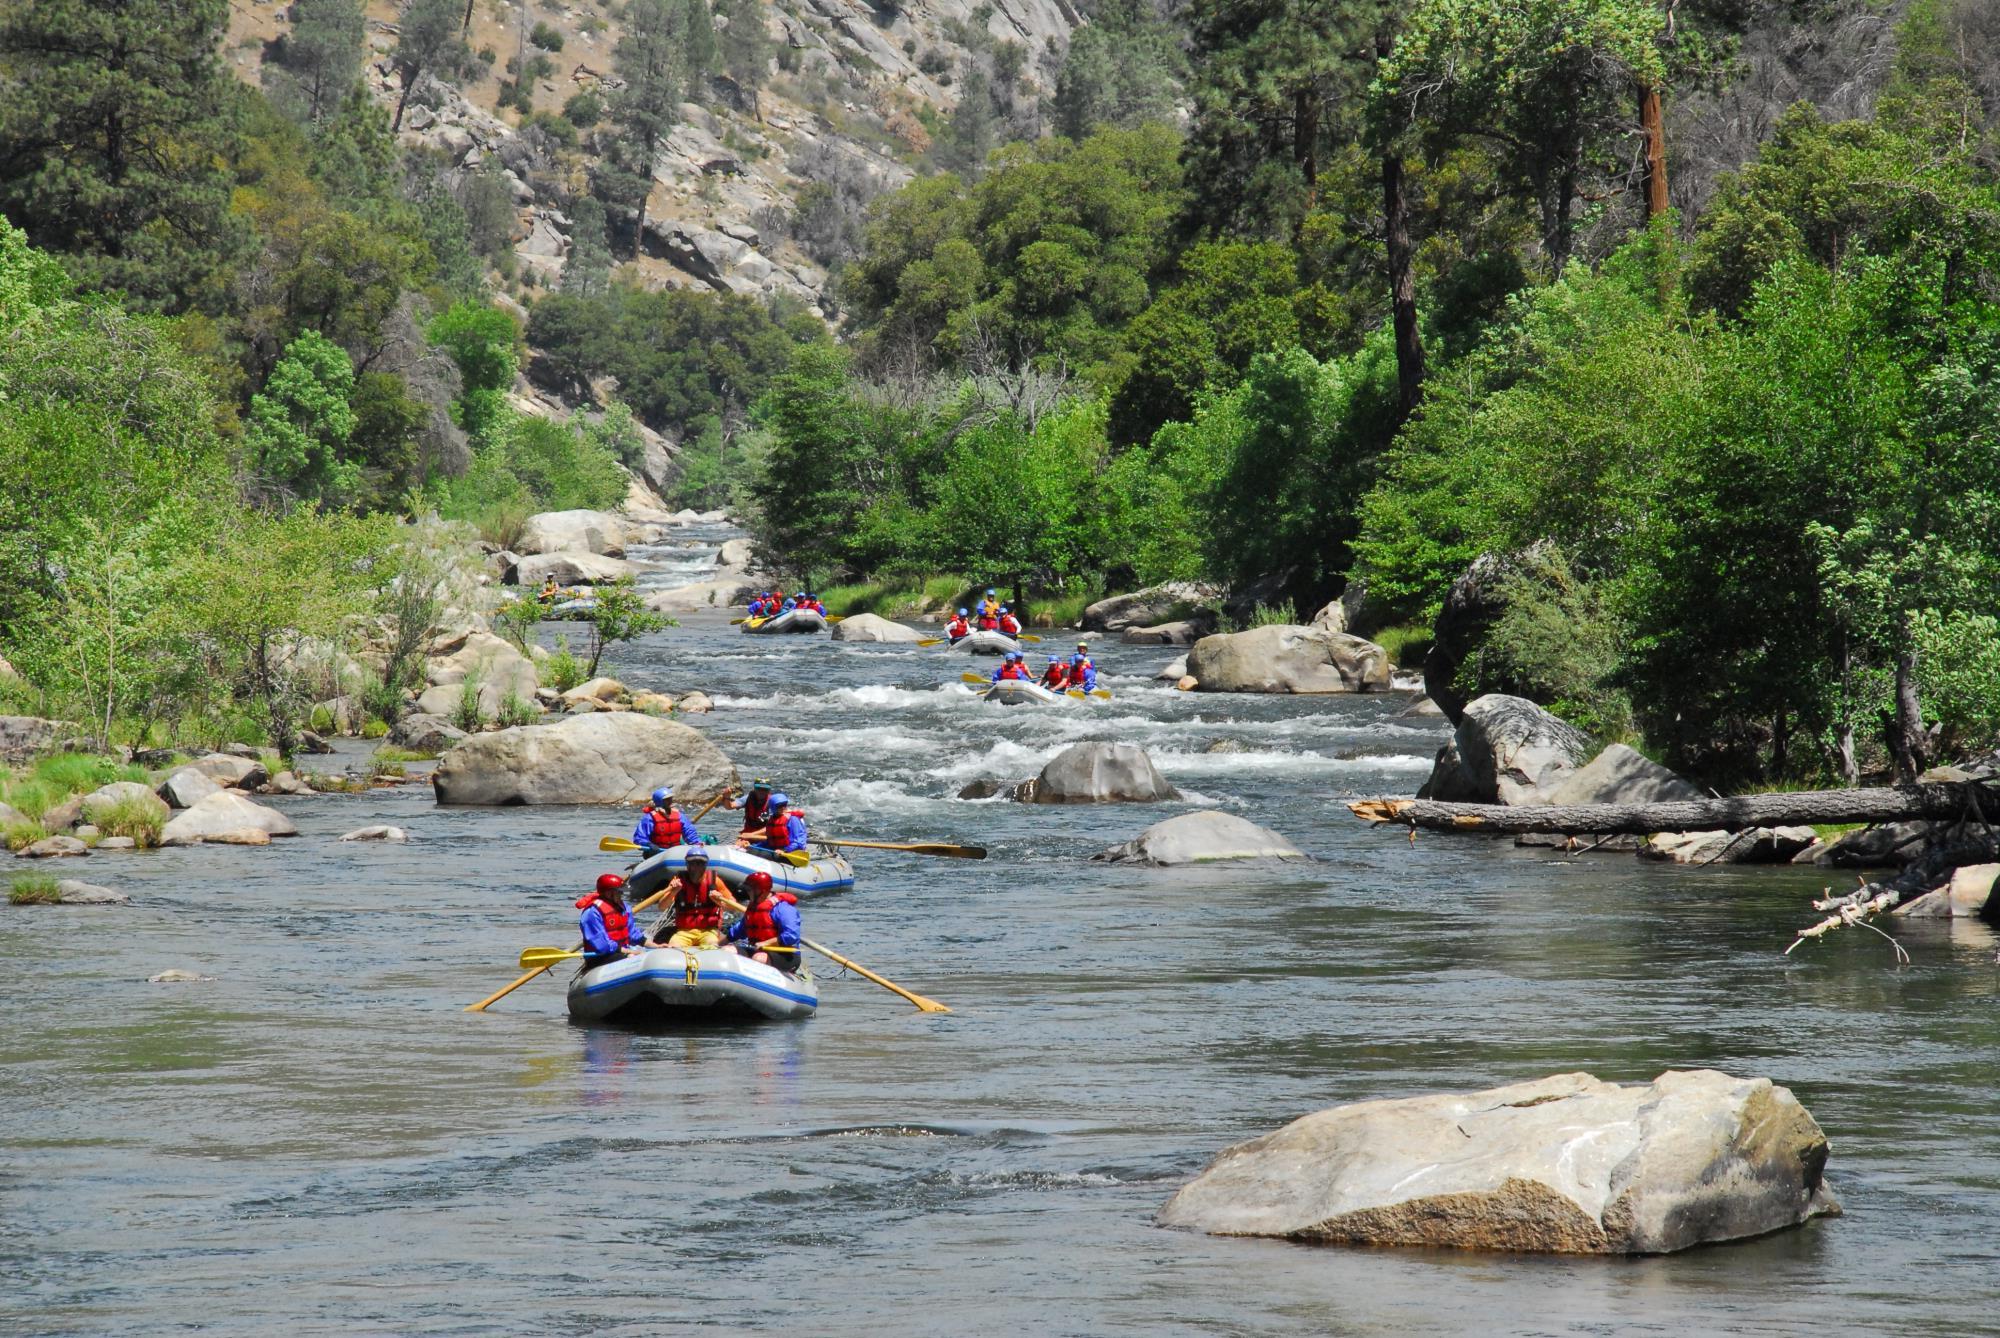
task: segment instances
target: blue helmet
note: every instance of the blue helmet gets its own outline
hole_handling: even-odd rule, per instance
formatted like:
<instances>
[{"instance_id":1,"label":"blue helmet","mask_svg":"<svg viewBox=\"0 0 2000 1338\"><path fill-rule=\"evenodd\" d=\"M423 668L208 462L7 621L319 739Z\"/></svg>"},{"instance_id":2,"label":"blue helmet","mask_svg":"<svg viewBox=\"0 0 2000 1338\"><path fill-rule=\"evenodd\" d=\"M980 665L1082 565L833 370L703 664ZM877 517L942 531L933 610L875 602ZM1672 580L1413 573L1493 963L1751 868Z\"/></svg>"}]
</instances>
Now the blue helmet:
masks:
<instances>
[{"instance_id":1,"label":"blue helmet","mask_svg":"<svg viewBox=\"0 0 2000 1338\"><path fill-rule=\"evenodd\" d=\"M989 597L997 597L996 590L993 588L988 588L984 593Z\"/></svg>"},{"instance_id":2,"label":"blue helmet","mask_svg":"<svg viewBox=\"0 0 2000 1338\"><path fill-rule=\"evenodd\" d=\"M774 792L768 797L767 806L770 810L787 807L790 803L789 796L783 792Z\"/></svg>"},{"instance_id":3,"label":"blue helmet","mask_svg":"<svg viewBox=\"0 0 2000 1338\"><path fill-rule=\"evenodd\" d=\"M674 796L674 790L670 787L663 786L654 790L651 796L652 802L657 805L663 805L670 802Z\"/></svg>"},{"instance_id":4,"label":"blue helmet","mask_svg":"<svg viewBox=\"0 0 2000 1338\"><path fill-rule=\"evenodd\" d=\"M1048 665L1056 665L1061 662L1058 656L1050 656L1048 659Z\"/></svg>"},{"instance_id":5,"label":"blue helmet","mask_svg":"<svg viewBox=\"0 0 2000 1338\"><path fill-rule=\"evenodd\" d=\"M1010 611L1009 606L1003 603L1000 607L1000 612L1005 613Z\"/></svg>"},{"instance_id":6,"label":"blue helmet","mask_svg":"<svg viewBox=\"0 0 2000 1338\"><path fill-rule=\"evenodd\" d=\"M969 612L968 609L961 607L957 611L958 616L963 617L969 616Z\"/></svg>"}]
</instances>

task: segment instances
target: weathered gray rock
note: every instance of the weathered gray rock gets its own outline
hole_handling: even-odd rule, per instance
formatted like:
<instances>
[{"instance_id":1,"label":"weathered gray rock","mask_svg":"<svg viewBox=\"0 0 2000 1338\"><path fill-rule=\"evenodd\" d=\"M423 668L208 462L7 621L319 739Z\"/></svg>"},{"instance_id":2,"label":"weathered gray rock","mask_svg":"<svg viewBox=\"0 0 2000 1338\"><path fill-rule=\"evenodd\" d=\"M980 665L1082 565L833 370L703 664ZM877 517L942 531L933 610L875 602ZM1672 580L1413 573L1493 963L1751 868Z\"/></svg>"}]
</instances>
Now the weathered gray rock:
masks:
<instances>
[{"instance_id":1,"label":"weathered gray rock","mask_svg":"<svg viewBox=\"0 0 2000 1338\"><path fill-rule=\"evenodd\" d=\"M270 781L260 788L259 793L274 795L305 795L313 793L311 786L290 770L285 770L272 777Z\"/></svg>"},{"instance_id":2,"label":"weathered gray rock","mask_svg":"<svg viewBox=\"0 0 2000 1338\"><path fill-rule=\"evenodd\" d=\"M1653 1254L1760 1235L1840 1210L1822 1175L1829 1151L1823 1132L1789 1090L1768 1081L1699 1070L1666 1072L1648 1085L1619 1086L1576 1072L1474 1093L1366 1102L1327 1109L1227 1150L1165 1205L1159 1220L1216 1234L1270 1236L1312 1243L1415 1246L1584 1254Z\"/></svg>"},{"instance_id":3,"label":"weathered gray rock","mask_svg":"<svg viewBox=\"0 0 2000 1338\"><path fill-rule=\"evenodd\" d=\"M407 834L402 828L391 825L371 825L346 833L337 839L342 842L382 841L387 842L404 842L408 840Z\"/></svg>"},{"instance_id":4,"label":"weathered gray rock","mask_svg":"<svg viewBox=\"0 0 2000 1338\"><path fill-rule=\"evenodd\" d=\"M637 577L643 570L638 564L622 559L585 552L558 552L523 556L506 576L507 583L529 587L538 587L551 576L562 586L593 584Z\"/></svg>"},{"instance_id":5,"label":"weathered gray rock","mask_svg":"<svg viewBox=\"0 0 2000 1338\"><path fill-rule=\"evenodd\" d=\"M1656 834L1638 848L1640 858L1692 865L1785 863L1813 844L1815 838L1812 828L1805 826L1761 827L1738 832L1712 831Z\"/></svg>"},{"instance_id":6,"label":"weathered gray rock","mask_svg":"<svg viewBox=\"0 0 2000 1338\"><path fill-rule=\"evenodd\" d=\"M1197 582L1171 582L1097 601L1084 609L1079 624L1082 630L1092 632L1118 632L1130 627L1156 624L1166 620L1178 609L1190 609L1220 597L1219 587Z\"/></svg>"},{"instance_id":7,"label":"weathered gray rock","mask_svg":"<svg viewBox=\"0 0 2000 1338\"><path fill-rule=\"evenodd\" d=\"M1639 803L1694 800L1706 797L1705 792L1668 769L1623 744L1612 744L1558 786L1546 802L1559 805L1603 803Z\"/></svg>"},{"instance_id":8,"label":"weathered gray rock","mask_svg":"<svg viewBox=\"0 0 2000 1338\"><path fill-rule=\"evenodd\" d=\"M425 673L435 683L417 698L420 713L443 718L454 714L464 693L464 680L476 677L481 715L489 719L498 717L509 694L532 703L540 681L534 661L505 639L484 631L471 631L450 653L428 660Z\"/></svg>"},{"instance_id":9,"label":"weathered gray rock","mask_svg":"<svg viewBox=\"0 0 2000 1338\"><path fill-rule=\"evenodd\" d=\"M2000 918L2000 903L1991 895L2000 877L2000 864L1988 863L1958 867L1946 884L1895 908L1892 915L1913 918Z\"/></svg>"},{"instance_id":10,"label":"weathered gray rock","mask_svg":"<svg viewBox=\"0 0 2000 1338\"><path fill-rule=\"evenodd\" d=\"M673 614L725 609L742 605L755 593L755 587L744 574L724 571L711 580L670 588L648 595L645 602L650 610Z\"/></svg>"},{"instance_id":11,"label":"weathered gray rock","mask_svg":"<svg viewBox=\"0 0 2000 1338\"><path fill-rule=\"evenodd\" d=\"M1301 860L1307 857L1283 836L1234 815L1212 810L1179 815L1151 826L1134 839L1092 855L1093 860L1108 862L1129 862L1168 867L1224 861L1266 859Z\"/></svg>"},{"instance_id":12,"label":"weathered gray rock","mask_svg":"<svg viewBox=\"0 0 2000 1338\"><path fill-rule=\"evenodd\" d=\"M980 779L969 782L958 791L956 797L962 800L982 800L1017 794L1023 788L1033 783L1026 781L1005 781L993 779Z\"/></svg>"},{"instance_id":13,"label":"weathered gray rock","mask_svg":"<svg viewBox=\"0 0 2000 1338\"><path fill-rule=\"evenodd\" d=\"M434 778L438 803L479 805L621 803L639 802L658 786L671 784L688 797L711 795L737 782L737 773L727 757L699 732L680 723L635 712L572 715L556 723L531 725L475 736L456 745L443 757Z\"/></svg>"},{"instance_id":14,"label":"weathered gray rock","mask_svg":"<svg viewBox=\"0 0 2000 1338\"><path fill-rule=\"evenodd\" d=\"M539 513L528 518L515 549L521 556L584 553L602 555L626 543L626 526L619 517L609 512L580 510Z\"/></svg>"},{"instance_id":15,"label":"weathered gray rock","mask_svg":"<svg viewBox=\"0 0 2000 1338\"><path fill-rule=\"evenodd\" d=\"M608 703L629 699L630 693L624 684L610 677L602 676L586 681L561 694L560 698L564 703L573 705L586 702L597 703Z\"/></svg>"},{"instance_id":16,"label":"weathered gray rock","mask_svg":"<svg viewBox=\"0 0 2000 1338\"><path fill-rule=\"evenodd\" d=\"M1153 680L1157 682L1177 683L1181 679L1187 676L1187 657L1183 655L1169 662L1153 675Z\"/></svg>"},{"instance_id":17,"label":"weathered gray rock","mask_svg":"<svg viewBox=\"0 0 2000 1338\"><path fill-rule=\"evenodd\" d=\"M215 751L193 761L190 766L222 787L248 790L263 785L269 778L269 773L261 761Z\"/></svg>"},{"instance_id":18,"label":"weathered gray rock","mask_svg":"<svg viewBox=\"0 0 2000 1338\"><path fill-rule=\"evenodd\" d=\"M298 835L297 828L282 812L254 802L235 790L225 790L205 798L174 816L163 829L161 844L168 847L194 845L206 842L229 843L263 843L259 842L233 842L228 839L240 833L261 832L265 837Z\"/></svg>"},{"instance_id":19,"label":"weathered gray rock","mask_svg":"<svg viewBox=\"0 0 2000 1338\"><path fill-rule=\"evenodd\" d=\"M333 753L333 747L325 738L310 730L300 730L298 752L310 755L326 755Z\"/></svg>"},{"instance_id":20,"label":"weathered gray rock","mask_svg":"<svg viewBox=\"0 0 2000 1338\"><path fill-rule=\"evenodd\" d=\"M1143 627L1128 627L1123 630L1121 640L1124 644L1174 646L1190 646L1202 637L1212 633L1215 625L1214 618L1186 619Z\"/></svg>"},{"instance_id":21,"label":"weathered gray rock","mask_svg":"<svg viewBox=\"0 0 2000 1338\"><path fill-rule=\"evenodd\" d=\"M745 538L727 540L719 547L716 560L718 568L748 569L753 561L754 551L751 541Z\"/></svg>"},{"instance_id":22,"label":"weathered gray rock","mask_svg":"<svg viewBox=\"0 0 2000 1338\"><path fill-rule=\"evenodd\" d=\"M44 753L51 751L75 732L75 726L62 722L27 716L0 715L0 762L16 765L30 761Z\"/></svg>"},{"instance_id":23,"label":"weathered gray rock","mask_svg":"<svg viewBox=\"0 0 2000 1338\"><path fill-rule=\"evenodd\" d=\"M1924 819L1876 825L1841 834L1813 852L1811 862L1822 867L1855 868L1898 868L1908 863L1921 852L1931 836L1932 824Z\"/></svg>"},{"instance_id":24,"label":"weathered gray rock","mask_svg":"<svg viewBox=\"0 0 2000 1338\"><path fill-rule=\"evenodd\" d=\"M1441 707L1428 696L1420 696L1398 713L1398 718L1442 718L1444 713Z\"/></svg>"},{"instance_id":25,"label":"weathered gray rock","mask_svg":"<svg viewBox=\"0 0 2000 1338\"><path fill-rule=\"evenodd\" d=\"M697 690L685 694L676 701L675 708L678 712L685 714L707 714L713 711L713 702L707 694Z\"/></svg>"},{"instance_id":26,"label":"weathered gray rock","mask_svg":"<svg viewBox=\"0 0 2000 1338\"><path fill-rule=\"evenodd\" d=\"M143 783L124 781L107 784L84 796L82 800L82 814L90 823L100 825L108 818L109 810L115 806L137 807L165 822L171 811L168 804Z\"/></svg>"},{"instance_id":27,"label":"weathered gray rock","mask_svg":"<svg viewBox=\"0 0 2000 1338\"><path fill-rule=\"evenodd\" d=\"M1197 640L1188 654L1187 672L1199 681L1199 691L1313 694L1364 692L1388 688L1391 675L1389 657L1382 647L1351 635L1286 625L1268 625L1243 632L1214 634Z\"/></svg>"},{"instance_id":28,"label":"weathered gray rock","mask_svg":"<svg viewBox=\"0 0 2000 1338\"><path fill-rule=\"evenodd\" d=\"M40 823L46 829L52 832L66 831L78 825L82 816L82 796L73 796L63 802L46 809L41 816Z\"/></svg>"},{"instance_id":29,"label":"weathered gray rock","mask_svg":"<svg viewBox=\"0 0 2000 1338\"><path fill-rule=\"evenodd\" d=\"M17 809L1 800L0 802L0 826L27 821L26 815Z\"/></svg>"},{"instance_id":30,"label":"weathered gray rock","mask_svg":"<svg viewBox=\"0 0 2000 1338\"><path fill-rule=\"evenodd\" d=\"M1457 753L1476 793L1469 802L1495 802L1508 805L1543 804L1578 770L1589 753L1589 738L1579 730L1526 699L1490 693L1466 705L1456 733Z\"/></svg>"},{"instance_id":31,"label":"weathered gray rock","mask_svg":"<svg viewBox=\"0 0 2000 1338\"><path fill-rule=\"evenodd\" d=\"M214 977L183 969L169 969L149 977L147 983L213 983Z\"/></svg>"},{"instance_id":32,"label":"weathered gray rock","mask_svg":"<svg viewBox=\"0 0 2000 1338\"><path fill-rule=\"evenodd\" d=\"M1180 795L1166 782L1144 750L1135 744L1088 742L1071 745L1049 762L1034 780L1027 783L1015 797L1024 802L1047 804L1139 802L1143 803L1176 800Z\"/></svg>"},{"instance_id":33,"label":"weathered gray rock","mask_svg":"<svg viewBox=\"0 0 2000 1338\"><path fill-rule=\"evenodd\" d=\"M1343 600L1337 599L1327 603L1315 615L1308 625L1313 628L1327 631L1344 633L1348 631L1349 621L1348 610Z\"/></svg>"},{"instance_id":34,"label":"weathered gray rock","mask_svg":"<svg viewBox=\"0 0 2000 1338\"><path fill-rule=\"evenodd\" d=\"M136 849L137 843L134 838L122 836L101 838L93 849L101 851Z\"/></svg>"},{"instance_id":35,"label":"weathered gray rock","mask_svg":"<svg viewBox=\"0 0 2000 1338\"><path fill-rule=\"evenodd\" d=\"M465 731L457 728L442 716L419 712L401 717L390 729L388 737L391 741L409 750L433 753L441 753L469 736Z\"/></svg>"},{"instance_id":36,"label":"weathered gray rock","mask_svg":"<svg viewBox=\"0 0 2000 1338\"><path fill-rule=\"evenodd\" d=\"M128 895L107 887L78 880L65 879L58 882L57 889L62 905L101 905L128 904L131 899Z\"/></svg>"},{"instance_id":37,"label":"weathered gray rock","mask_svg":"<svg viewBox=\"0 0 2000 1338\"><path fill-rule=\"evenodd\" d=\"M87 856L91 851L84 841L69 835L53 835L28 845L17 852L17 858L36 859Z\"/></svg>"},{"instance_id":38,"label":"weathered gray rock","mask_svg":"<svg viewBox=\"0 0 2000 1338\"><path fill-rule=\"evenodd\" d=\"M1483 790L1479 782L1465 767L1455 737L1439 747L1435 758L1432 773L1417 791L1416 798L1444 802L1495 802L1491 790Z\"/></svg>"},{"instance_id":39,"label":"weathered gray rock","mask_svg":"<svg viewBox=\"0 0 2000 1338\"><path fill-rule=\"evenodd\" d=\"M845 642L907 644L924 639L924 633L898 622L892 621L871 613L853 614L832 625L829 636L832 640Z\"/></svg>"}]
</instances>

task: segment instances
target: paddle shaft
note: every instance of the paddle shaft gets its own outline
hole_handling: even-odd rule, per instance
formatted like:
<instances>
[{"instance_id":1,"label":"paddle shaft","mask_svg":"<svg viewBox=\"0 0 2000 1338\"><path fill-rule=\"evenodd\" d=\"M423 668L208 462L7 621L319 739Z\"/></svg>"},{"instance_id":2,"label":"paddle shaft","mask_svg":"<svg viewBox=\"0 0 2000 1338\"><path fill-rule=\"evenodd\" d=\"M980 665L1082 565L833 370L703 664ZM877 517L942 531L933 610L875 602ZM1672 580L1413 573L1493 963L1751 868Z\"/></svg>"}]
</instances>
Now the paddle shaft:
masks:
<instances>
[{"instance_id":1,"label":"paddle shaft","mask_svg":"<svg viewBox=\"0 0 2000 1338\"><path fill-rule=\"evenodd\" d=\"M821 839L818 843L825 846L834 847L877 849L917 853L951 858L982 859L987 858L985 848L961 846L945 843L894 843L867 841Z\"/></svg>"},{"instance_id":2,"label":"paddle shaft","mask_svg":"<svg viewBox=\"0 0 2000 1338\"><path fill-rule=\"evenodd\" d=\"M948 1006L909 991L816 942L802 937L804 946L907 1000L924 1012L952 1012ZM740 913L746 909L741 903L725 896L722 903L730 910Z\"/></svg>"},{"instance_id":3,"label":"paddle shaft","mask_svg":"<svg viewBox=\"0 0 2000 1338\"><path fill-rule=\"evenodd\" d=\"M550 969L555 964L551 962L526 973L510 984L484 999L468 1007L463 1011L484 1011L493 1004ZM632 908L630 913L635 915L661 900L665 895L664 889ZM586 944L580 940L572 951L580 955Z\"/></svg>"}]
</instances>

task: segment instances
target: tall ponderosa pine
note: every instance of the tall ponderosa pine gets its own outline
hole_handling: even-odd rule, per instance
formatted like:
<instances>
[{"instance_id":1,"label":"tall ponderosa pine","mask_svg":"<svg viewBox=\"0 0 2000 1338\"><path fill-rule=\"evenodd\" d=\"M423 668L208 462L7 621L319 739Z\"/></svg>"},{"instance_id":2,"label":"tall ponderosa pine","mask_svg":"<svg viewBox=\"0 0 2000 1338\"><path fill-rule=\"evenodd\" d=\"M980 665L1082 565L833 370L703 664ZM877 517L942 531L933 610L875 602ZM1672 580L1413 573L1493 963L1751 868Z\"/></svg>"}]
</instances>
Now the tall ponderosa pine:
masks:
<instances>
[{"instance_id":1,"label":"tall ponderosa pine","mask_svg":"<svg viewBox=\"0 0 2000 1338\"><path fill-rule=\"evenodd\" d=\"M225 169L237 148L236 89L221 69L217 53L227 12L222 0L134 0L114 5L82 0L38 0L0 10L0 176L0 211L24 228L35 245L67 255L70 270L86 288L125 290L136 306L170 312L217 306L239 232L229 213L231 183Z\"/></svg>"},{"instance_id":2,"label":"tall ponderosa pine","mask_svg":"<svg viewBox=\"0 0 2000 1338\"><path fill-rule=\"evenodd\" d=\"M1157 17L1149 0L1104 0L1097 7L1089 24L1075 31L1056 84L1053 117L1057 133L1078 140L1100 127L1128 128L1146 122L1172 122L1188 64L1173 27Z\"/></svg>"},{"instance_id":3,"label":"tall ponderosa pine","mask_svg":"<svg viewBox=\"0 0 2000 1338\"><path fill-rule=\"evenodd\" d=\"M337 112L359 78L365 39L365 17L359 0L297 0L292 9L292 28L283 40L274 95L302 121L315 127Z\"/></svg>"},{"instance_id":4,"label":"tall ponderosa pine","mask_svg":"<svg viewBox=\"0 0 2000 1338\"><path fill-rule=\"evenodd\" d=\"M722 71L744 88L753 90L761 86L766 78L774 47L765 26L761 0L718 0L713 11L725 23L719 38L719 57Z\"/></svg>"},{"instance_id":5,"label":"tall ponderosa pine","mask_svg":"<svg viewBox=\"0 0 2000 1338\"><path fill-rule=\"evenodd\" d=\"M584 196L573 206L571 245L561 276L559 290L563 293L583 297L599 296L608 291L613 259L607 236L605 211L594 197Z\"/></svg>"},{"instance_id":6,"label":"tall ponderosa pine","mask_svg":"<svg viewBox=\"0 0 2000 1338\"><path fill-rule=\"evenodd\" d=\"M627 9L625 30L614 51L615 70L626 86L611 99L609 114L611 125L605 158L598 171L597 192L606 204L632 219L632 254L636 257L642 245L647 204L659 148L678 121L678 107L689 84L688 45L689 0L633 0ZM705 0L693 0L707 23Z\"/></svg>"},{"instance_id":7,"label":"tall ponderosa pine","mask_svg":"<svg viewBox=\"0 0 2000 1338\"><path fill-rule=\"evenodd\" d=\"M394 61L401 87L391 128L399 131L411 91L425 75L446 80L465 71L472 57L463 36L457 0L410 0L402 13Z\"/></svg>"}]
</instances>

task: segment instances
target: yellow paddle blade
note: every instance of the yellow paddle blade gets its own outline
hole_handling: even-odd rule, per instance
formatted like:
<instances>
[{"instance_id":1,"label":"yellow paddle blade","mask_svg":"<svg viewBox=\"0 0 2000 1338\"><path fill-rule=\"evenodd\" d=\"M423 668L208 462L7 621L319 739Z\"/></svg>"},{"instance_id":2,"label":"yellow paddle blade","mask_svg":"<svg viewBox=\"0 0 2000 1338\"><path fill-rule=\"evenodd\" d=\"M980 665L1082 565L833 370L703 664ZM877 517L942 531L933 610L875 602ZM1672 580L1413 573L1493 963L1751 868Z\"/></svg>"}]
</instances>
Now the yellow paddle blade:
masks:
<instances>
[{"instance_id":1,"label":"yellow paddle blade","mask_svg":"<svg viewBox=\"0 0 2000 1338\"><path fill-rule=\"evenodd\" d=\"M932 647L946 643L949 638L935 638L921 639L916 644L920 647Z\"/></svg>"},{"instance_id":2,"label":"yellow paddle blade","mask_svg":"<svg viewBox=\"0 0 2000 1338\"><path fill-rule=\"evenodd\" d=\"M844 620L846 615L824 615L824 621L830 624L838 623Z\"/></svg>"},{"instance_id":3,"label":"yellow paddle blade","mask_svg":"<svg viewBox=\"0 0 2000 1338\"><path fill-rule=\"evenodd\" d=\"M987 676L969 671L961 674L961 681L973 684L989 684L991 680Z\"/></svg>"},{"instance_id":4,"label":"yellow paddle blade","mask_svg":"<svg viewBox=\"0 0 2000 1338\"><path fill-rule=\"evenodd\" d=\"M1024 633L1018 635L1015 640L1033 643L1039 643L1045 639L1037 635Z\"/></svg>"},{"instance_id":5,"label":"yellow paddle blade","mask_svg":"<svg viewBox=\"0 0 2000 1338\"><path fill-rule=\"evenodd\" d=\"M628 839L609 836L600 839L598 847L599 851L626 853L639 851L643 848Z\"/></svg>"},{"instance_id":6,"label":"yellow paddle blade","mask_svg":"<svg viewBox=\"0 0 2000 1338\"><path fill-rule=\"evenodd\" d=\"M1067 695L1080 700L1088 696L1108 701L1112 699L1112 695L1107 689L1093 689L1087 693L1080 689L1067 689Z\"/></svg>"},{"instance_id":7,"label":"yellow paddle blade","mask_svg":"<svg viewBox=\"0 0 2000 1338\"><path fill-rule=\"evenodd\" d=\"M521 952L518 965L524 970L538 970L566 960L581 958L582 953L553 947L530 947Z\"/></svg>"}]
</instances>

